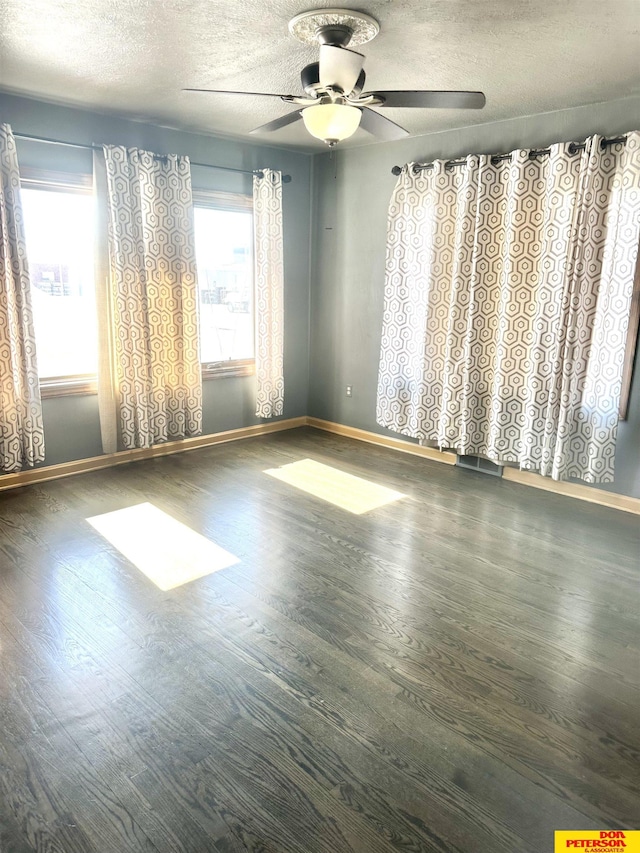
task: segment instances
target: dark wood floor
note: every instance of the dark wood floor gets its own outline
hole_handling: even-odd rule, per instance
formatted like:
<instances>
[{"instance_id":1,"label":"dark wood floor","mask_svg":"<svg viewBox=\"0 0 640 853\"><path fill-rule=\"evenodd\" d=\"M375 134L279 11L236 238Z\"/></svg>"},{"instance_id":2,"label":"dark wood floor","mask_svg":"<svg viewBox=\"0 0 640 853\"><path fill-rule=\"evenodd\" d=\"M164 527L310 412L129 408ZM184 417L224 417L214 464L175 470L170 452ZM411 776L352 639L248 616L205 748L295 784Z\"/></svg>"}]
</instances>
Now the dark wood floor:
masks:
<instances>
[{"instance_id":1,"label":"dark wood floor","mask_svg":"<svg viewBox=\"0 0 640 853\"><path fill-rule=\"evenodd\" d=\"M0 848L2 852L93 853L271 851L517 853L553 850L553 829L640 828L640 718L638 517L305 429L65 479L0 495ZM148 500L240 557L240 564L172 591L162 593L102 539L85 518ZM308 457L375 480L410 496L363 516L353 516L264 475L262 470Z\"/></svg>"}]
</instances>

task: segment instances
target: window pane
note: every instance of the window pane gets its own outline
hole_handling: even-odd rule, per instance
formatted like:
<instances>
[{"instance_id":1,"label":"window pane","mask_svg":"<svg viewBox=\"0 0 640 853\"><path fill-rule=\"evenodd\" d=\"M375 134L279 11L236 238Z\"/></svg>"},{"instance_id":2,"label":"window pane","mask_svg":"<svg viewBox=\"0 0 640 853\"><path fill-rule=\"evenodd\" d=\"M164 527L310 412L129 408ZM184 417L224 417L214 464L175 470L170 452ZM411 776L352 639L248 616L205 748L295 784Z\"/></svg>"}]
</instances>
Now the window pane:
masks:
<instances>
[{"instance_id":1,"label":"window pane","mask_svg":"<svg viewBox=\"0 0 640 853\"><path fill-rule=\"evenodd\" d=\"M60 191L23 189L21 193L24 216L34 318L39 374L41 378L97 373L97 329L95 309L94 265L93 200L91 195Z\"/></svg>"},{"instance_id":2,"label":"window pane","mask_svg":"<svg viewBox=\"0 0 640 853\"><path fill-rule=\"evenodd\" d=\"M252 212L222 210L195 206L194 211L195 235L200 305L201 359L203 363L253 358L254 354L252 246L253 242Z\"/></svg>"}]
</instances>

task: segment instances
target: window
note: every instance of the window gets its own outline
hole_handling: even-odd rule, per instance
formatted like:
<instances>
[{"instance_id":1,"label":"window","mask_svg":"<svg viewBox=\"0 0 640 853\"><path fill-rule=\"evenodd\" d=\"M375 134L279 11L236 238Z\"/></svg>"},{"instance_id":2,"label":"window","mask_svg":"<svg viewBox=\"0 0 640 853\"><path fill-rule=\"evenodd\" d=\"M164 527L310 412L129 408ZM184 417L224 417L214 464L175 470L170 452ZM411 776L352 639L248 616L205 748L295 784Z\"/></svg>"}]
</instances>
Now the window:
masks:
<instances>
[{"instance_id":1,"label":"window","mask_svg":"<svg viewBox=\"0 0 640 853\"><path fill-rule=\"evenodd\" d=\"M245 196L217 193L195 192L194 197L194 220L196 255L198 275L201 359L204 376L245 375L253 372L254 360L253 261L253 231L252 198Z\"/></svg>"},{"instance_id":2,"label":"window","mask_svg":"<svg viewBox=\"0 0 640 853\"><path fill-rule=\"evenodd\" d=\"M96 312L95 307L93 199L90 188L70 175L71 184L24 179L21 191L30 279L39 372L43 394L52 393L87 392L95 382L98 357Z\"/></svg>"}]
</instances>

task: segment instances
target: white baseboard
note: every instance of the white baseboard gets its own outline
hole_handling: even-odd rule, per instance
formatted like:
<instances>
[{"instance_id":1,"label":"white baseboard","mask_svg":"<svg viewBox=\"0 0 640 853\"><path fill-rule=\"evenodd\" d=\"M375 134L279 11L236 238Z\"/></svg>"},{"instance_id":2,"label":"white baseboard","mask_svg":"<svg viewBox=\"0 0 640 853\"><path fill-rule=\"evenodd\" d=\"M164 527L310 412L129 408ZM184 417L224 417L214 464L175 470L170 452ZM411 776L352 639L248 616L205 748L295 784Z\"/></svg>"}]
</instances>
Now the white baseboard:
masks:
<instances>
[{"instance_id":1,"label":"white baseboard","mask_svg":"<svg viewBox=\"0 0 640 853\"><path fill-rule=\"evenodd\" d=\"M503 472L503 479L558 494L635 514L640 515L640 499L594 488L587 485L555 480L532 472L520 470L516 468L504 467Z\"/></svg>"},{"instance_id":2,"label":"white baseboard","mask_svg":"<svg viewBox=\"0 0 640 853\"><path fill-rule=\"evenodd\" d=\"M635 514L640 514L640 499L596 489L587 485L556 481L531 472L505 467L503 471L503 479L562 495ZM308 425L329 432L412 454L435 461L451 465L456 463L457 457L455 453L420 446L402 440L331 422L309 417L307 421Z\"/></svg>"},{"instance_id":3,"label":"white baseboard","mask_svg":"<svg viewBox=\"0 0 640 853\"><path fill-rule=\"evenodd\" d=\"M122 451L0 476L0 492L19 487L106 468L130 462L163 456L267 434L306 426L450 465L455 465L457 458L455 453L422 446L400 439L312 417L302 416L178 441L169 442L149 448ZM587 485L556 481L531 472L505 467L503 471L503 479L513 482L634 514L640 515L640 499L633 497L596 489Z\"/></svg>"},{"instance_id":4,"label":"white baseboard","mask_svg":"<svg viewBox=\"0 0 640 853\"><path fill-rule=\"evenodd\" d=\"M457 457L455 453L440 451L435 448L426 447L389 436L383 435L352 427L311 417L307 417L307 424L312 427L339 435L378 445L446 464L455 465Z\"/></svg>"},{"instance_id":5,"label":"white baseboard","mask_svg":"<svg viewBox=\"0 0 640 853\"><path fill-rule=\"evenodd\" d=\"M307 425L307 416L277 421L201 436L169 442L147 448L128 450L52 465L0 476L0 491L97 470L146 459L178 453L242 439L300 427Z\"/></svg>"}]
</instances>

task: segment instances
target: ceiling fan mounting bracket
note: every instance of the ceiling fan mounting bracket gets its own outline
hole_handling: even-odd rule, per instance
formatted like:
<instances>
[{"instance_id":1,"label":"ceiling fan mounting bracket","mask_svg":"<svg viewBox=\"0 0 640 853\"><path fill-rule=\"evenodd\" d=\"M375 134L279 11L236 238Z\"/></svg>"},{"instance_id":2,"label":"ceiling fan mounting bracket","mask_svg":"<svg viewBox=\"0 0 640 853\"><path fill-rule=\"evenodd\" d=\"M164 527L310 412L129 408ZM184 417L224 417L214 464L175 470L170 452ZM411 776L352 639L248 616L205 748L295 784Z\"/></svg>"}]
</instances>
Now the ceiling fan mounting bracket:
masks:
<instances>
[{"instance_id":1,"label":"ceiling fan mounting bracket","mask_svg":"<svg viewBox=\"0 0 640 853\"><path fill-rule=\"evenodd\" d=\"M293 18L289 23L289 31L296 38L306 44L328 44L344 47L348 46L353 47L364 44L373 39L379 32L380 28L378 22L370 16L363 13L344 9L335 8L314 10L302 13Z\"/></svg>"},{"instance_id":2,"label":"ceiling fan mounting bracket","mask_svg":"<svg viewBox=\"0 0 640 853\"><path fill-rule=\"evenodd\" d=\"M317 28L316 35L316 39L318 43L342 47L346 47L351 42L353 35L353 31L349 26L337 24L335 25L324 25Z\"/></svg>"}]
</instances>

